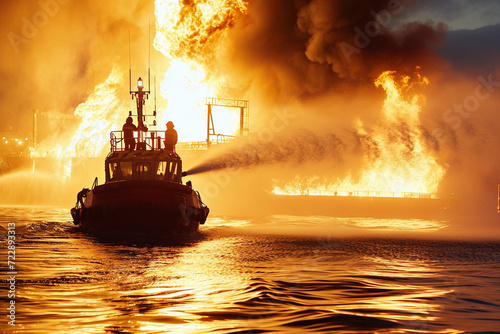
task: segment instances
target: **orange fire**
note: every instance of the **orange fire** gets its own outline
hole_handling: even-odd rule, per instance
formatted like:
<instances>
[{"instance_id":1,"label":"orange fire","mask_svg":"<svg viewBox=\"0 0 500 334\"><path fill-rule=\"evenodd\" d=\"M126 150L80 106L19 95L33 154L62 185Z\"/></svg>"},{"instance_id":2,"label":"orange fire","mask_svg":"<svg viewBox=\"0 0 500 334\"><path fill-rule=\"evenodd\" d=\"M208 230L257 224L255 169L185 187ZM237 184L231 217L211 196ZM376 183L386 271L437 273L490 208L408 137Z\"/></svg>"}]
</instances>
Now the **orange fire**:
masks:
<instances>
[{"instance_id":1,"label":"orange fire","mask_svg":"<svg viewBox=\"0 0 500 334\"><path fill-rule=\"evenodd\" d=\"M201 0L186 2L167 0L155 0L155 10L157 31L154 44L155 48L170 59L170 65L161 84L161 94L167 101L167 108L159 112L161 118L158 124L163 125L169 120L173 121L179 131L181 141L197 141L205 139L206 131L206 114L205 97L217 96L217 88L224 86L224 78L213 74L207 75L206 68L217 53L217 49L226 32L234 23L237 16L246 13L246 5L244 1L238 0ZM219 128L226 129L234 126L229 119L222 119L217 122Z\"/></svg>"},{"instance_id":2,"label":"orange fire","mask_svg":"<svg viewBox=\"0 0 500 334\"><path fill-rule=\"evenodd\" d=\"M427 78L418 76L413 80L408 76L402 76L398 87L395 72L386 71L377 78L375 82L376 87L382 86L387 95L383 107L380 122L373 131L368 132L363 126L362 122L358 121L356 125L358 136L367 143L376 144L377 154L366 154L357 181L350 174L343 179L332 180L331 182L318 184L318 177L312 177L305 180L299 176L282 186L275 186L272 192L276 194L287 195L298 195L302 194L317 195L348 196L407 197L434 197L445 171L438 163L426 146L420 124L419 114L421 110L419 104L421 96L415 95L408 99L403 98L402 90L411 92L412 85L416 84L423 85L429 84Z\"/></svg>"},{"instance_id":3,"label":"orange fire","mask_svg":"<svg viewBox=\"0 0 500 334\"><path fill-rule=\"evenodd\" d=\"M164 127L167 121L172 120L180 134L180 141L203 140L206 133L206 113L205 98L218 94L212 87L222 87L224 78L206 75L206 67L217 52L218 44L226 32L234 23L237 16L246 13L246 3L241 0L197 0L186 2L175 0L155 0L155 10L157 30L154 47L170 59L170 65L160 86L160 93L167 101L167 108L158 108L158 128ZM38 149L32 156L53 156L59 163L59 175L66 177L71 175L71 157L96 157L105 155L108 147L110 130L120 130L129 110L135 111L124 97L124 77L126 72L115 65L108 78L105 82L96 86L94 91L87 100L76 108L74 115L81 119L80 125L69 141ZM228 127L221 120L218 125L222 127Z\"/></svg>"},{"instance_id":4,"label":"orange fire","mask_svg":"<svg viewBox=\"0 0 500 334\"><path fill-rule=\"evenodd\" d=\"M50 145L46 141L41 143L36 149L32 151L31 157L50 157L54 159L53 171L60 177L66 178L71 176L71 163L73 157L97 157L104 156L109 143L109 133L113 130L120 129L123 123L129 109L120 94L123 89L123 72L115 65L106 81L96 86L93 93L89 96L86 102L80 104L75 110L74 115L80 119L79 127L68 141L64 141L64 136L59 142L55 143L51 142ZM32 171L36 171L35 165Z\"/></svg>"},{"instance_id":5,"label":"orange fire","mask_svg":"<svg viewBox=\"0 0 500 334\"><path fill-rule=\"evenodd\" d=\"M229 27L233 26L238 15L246 13L246 2L242 0L195 0L189 1L167 0L155 0L155 9L157 31L155 42L155 48L169 58L202 64L209 60L216 55L218 43Z\"/></svg>"},{"instance_id":6,"label":"orange fire","mask_svg":"<svg viewBox=\"0 0 500 334\"><path fill-rule=\"evenodd\" d=\"M93 93L89 97L86 102L79 105L75 111L75 115L81 118L81 122L65 151L66 155L72 156L91 157L98 157L104 155L106 146L109 142L109 132L120 129L127 115L128 107L126 103L120 98L120 91L123 90L123 73L116 65L105 82L96 86Z\"/></svg>"}]
</instances>

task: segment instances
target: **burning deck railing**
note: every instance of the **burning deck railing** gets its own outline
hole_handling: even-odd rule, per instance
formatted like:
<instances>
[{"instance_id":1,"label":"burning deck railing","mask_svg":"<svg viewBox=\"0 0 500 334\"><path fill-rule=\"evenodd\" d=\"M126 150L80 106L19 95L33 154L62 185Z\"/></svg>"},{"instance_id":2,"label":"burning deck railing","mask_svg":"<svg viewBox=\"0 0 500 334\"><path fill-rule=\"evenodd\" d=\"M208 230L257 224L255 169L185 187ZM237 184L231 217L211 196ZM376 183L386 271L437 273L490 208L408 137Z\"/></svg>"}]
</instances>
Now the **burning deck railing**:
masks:
<instances>
[{"instance_id":1,"label":"burning deck railing","mask_svg":"<svg viewBox=\"0 0 500 334\"><path fill-rule=\"evenodd\" d=\"M207 145L206 141L192 141L190 142L178 142L176 146L176 150L179 151L206 151L207 149Z\"/></svg>"},{"instance_id":2,"label":"burning deck railing","mask_svg":"<svg viewBox=\"0 0 500 334\"><path fill-rule=\"evenodd\" d=\"M377 191L364 191L342 190L316 190L306 189L290 191L284 191L280 188L276 188L271 192L275 195L298 196L319 196L342 197L371 197L394 198L406 198L429 199L435 199L438 197L434 194L427 193L409 192L399 192Z\"/></svg>"}]
</instances>

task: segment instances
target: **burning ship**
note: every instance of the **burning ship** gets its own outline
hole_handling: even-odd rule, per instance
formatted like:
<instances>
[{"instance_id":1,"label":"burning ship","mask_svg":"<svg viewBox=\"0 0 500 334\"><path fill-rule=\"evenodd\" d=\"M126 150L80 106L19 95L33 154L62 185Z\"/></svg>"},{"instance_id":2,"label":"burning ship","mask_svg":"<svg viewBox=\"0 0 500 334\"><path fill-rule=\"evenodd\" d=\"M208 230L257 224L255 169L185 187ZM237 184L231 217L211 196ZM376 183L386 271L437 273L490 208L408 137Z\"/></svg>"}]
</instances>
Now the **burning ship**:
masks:
<instances>
[{"instance_id":1,"label":"burning ship","mask_svg":"<svg viewBox=\"0 0 500 334\"><path fill-rule=\"evenodd\" d=\"M398 77L394 71L385 71L375 81L375 85L384 89L386 96L382 108L382 114L377 124L371 129L366 129L360 121L357 125L356 135L363 152L363 163L355 178L349 175L343 179L321 179L317 176L299 177L285 183L277 184L271 192L275 195L277 208L282 208L293 207L295 214L312 214L311 207L318 214L349 217L404 218L446 218L451 208L456 205L456 200L452 195L444 197L437 197L437 189L446 171L446 166L441 166L432 150L432 146L420 120L420 96L412 92L412 85L423 86L428 85L428 79L416 73L413 78L405 75Z\"/></svg>"},{"instance_id":2,"label":"burning ship","mask_svg":"<svg viewBox=\"0 0 500 334\"><path fill-rule=\"evenodd\" d=\"M134 233L163 236L191 233L198 230L200 224L204 224L210 210L202 201L199 192L194 190L190 181L183 185L182 159L175 151L175 144L171 147L161 147L165 142L165 131L150 131L144 124L143 106L150 91L144 90L143 81L139 77L137 91L130 90L131 97L137 101L137 130L132 132L136 146L128 146L125 131L112 131L110 135L111 149L105 160L105 183L99 186L97 177L91 188L84 188L77 194L77 203L71 210L74 224L86 231L110 233ZM133 116L130 111L129 117Z\"/></svg>"}]
</instances>

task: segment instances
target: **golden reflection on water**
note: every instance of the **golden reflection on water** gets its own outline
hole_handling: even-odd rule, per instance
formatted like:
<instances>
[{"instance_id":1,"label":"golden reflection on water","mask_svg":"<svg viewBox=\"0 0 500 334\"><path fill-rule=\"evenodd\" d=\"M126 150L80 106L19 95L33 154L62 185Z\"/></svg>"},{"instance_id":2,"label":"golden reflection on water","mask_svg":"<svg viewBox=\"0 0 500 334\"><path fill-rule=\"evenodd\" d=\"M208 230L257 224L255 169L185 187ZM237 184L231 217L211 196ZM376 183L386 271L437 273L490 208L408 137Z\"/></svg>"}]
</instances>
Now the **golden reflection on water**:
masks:
<instances>
[{"instance_id":1,"label":"golden reflection on water","mask_svg":"<svg viewBox=\"0 0 500 334\"><path fill-rule=\"evenodd\" d=\"M176 306L155 310L153 314L173 317L189 322L189 326L185 323L165 324L161 329L167 332L182 332L195 333L204 330L210 331L216 324L218 320L204 321L204 316L195 314L201 312L213 312L218 311L217 305L229 305L235 298L235 291L244 291L249 284L249 277L237 269L241 264L234 262L238 257L235 248L245 241L243 238L224 238L205 241L185 250L179 254L174 264L168 268L168 272L181 274L176 280L174 288L179 288L190 295L189 302L183 303ZM165 276L165 269L153 263L149 267L153 268L150 274L157 277ZM172 282L167 279L155 283L155 287L172 286ZM170 298L175 297L171 293L164 296ZM228 326L228 320L224 319L224 325Z\"/></svg>"},{"instance_id":2,"label":"golden reflection on water","mask_svg":"<svg viewBox=\"0 0 500 334\"><path fill-rule=\"evenodd\" d=\"M448 226L447 221L441 220L408 219L383 219L361 218L349 218L345 220L347 225L351 225L356 227L379 230L396 231L405 231L428 232L438 231L447 227Z\"/></svg>"},{"instance_id":3,"label":"golden reflection on water","mask_svg":"<svg viewBox=\"0 0 500 334\"><path fill-rule=\"evenodd\" d=\"M311 217L278 216L265 220L212 218L199 237L177 245L157 245L104 242L74 231L64 232L54 224L38 224L29 231L34 236L22 247L21 268L27 282L22 286L23 310L27 315L20 329L35 333L63 332L86 333L120 332L177 333L210 333L241 329L301 332L304 328L293 323L309 322L321 332L329 331L331 324L355 328L360 321L368 327L375 323L373 332L388 333L461 333L453 327L467 328L449 308L468 310L457 297L457 285L446 281L450 271L461 268L442 266L440 254L448 250L439 243L423 244L417 241L379 239L335 238L332 232L352 228L357 222L384 231L399 230L406 226L409 231L431 231L442 223L438 221L379 220ZM292 228L301 233L297 236L287 234ZM303 232L314 231L314 237Z\"/></svg>"},{"instance_id":4,"label":"golden reflection on water","mask_svg":"<svg viewBox=\"0 0 500 334\"><path fill-rule=\"evenodd\" d=\"M158 290L160 286L172 286L169 280L157 282L152 290L158 292L157 298L170 298L183 297L189 293L189 301L172 307L159 308L149 313L157 320L140 327L141 331L162 331L176 333L194 333L209 332L220 326L227 328L237 328L247 321L243 319L207 319L197 312L208 313L222 311L214 305L229 305L240 296L235 296L235 291L245 291L251 282L251 275L244 275L241 270L234 270L242 265L234 260L239 257L240 246L249 240L242 237L234 236L227 238L205 241L181 252L169 271L182 274L175 280L175 287L183 290L176 294L168 289ZM438 320L438 316L441 305L433 301L444 298L454 290L419 285L412 283L401 283L408 279L437 279L435 270L424 261L388 260L382 257L366 257L361 261L367 265L359 265L354 271L349 263L346 268L337 268L340 275L350 274L358 277L367 290L391 291L377 295L357 296L353 301L340 303L329 310L334 313L389 320L395 322L407 322L424 328L409 331L427 333L424 324ZM390 219L386 220L358 219L348 220L344 219L333 219L337 224L340 220L344 225L394 231L408 230L419 231L433 231L446 227L445 222L435 221ZM305 281L317 275L314 261L307 261L307 267L298 267L296 258L282 257L276 269L278 279ZM221 219L220 223L227 227L247 227L252 225L252 221ZM149 273L158 278L165 274L165 270L153 262L150 267L154 269ZM178 323L158 324L157 319L158 315L171 319L177 319ZM308 217L308 226L317 219L317 223L326 224L323 217ZM254 319L254 326L258 326L259 321L265 327L266 319ZM461 333L453 329L445 329L439 333ZM290 217L280 216L283 221L290 223ZM341 301L344 297L339 290L338 297ZM243 298L248 299L253 297L247 294ZM304 217L300 217L302 225ZM272 263L264 265L272 267ZM260 293L255 292L255 298Z\"/></svg>"},{"instance_id":5,"label":"golden reflection on water","mask_svg":"<svg viewBox=\"0 0 500 334\"><path fill-rule=\"evenodd\" d=\"M56 331L64 331L65 327L60 320L76 323L81 321L85 328L81 333L102 333L103 329L110 331L199 333L204 331L210 332L219 320L211 319L208 323L199 312L218 311L217 305L226 305L236 298L235 291L244 291L249 284L247 275L236 269L242 264L234 262L238 257L238 250L233 249L246 241L241 237L223 237L177 246L144 247L124 244L102 243L98 240L86 239L47 238L40 242L47 243L47 250L28 251L24 258L30 262L37 262L36 268L30 268L30 279L36 283L27 284L22 294L29 300L36 301L34 305L25 309L32 314L44 314L45 321ZM241 226L249 222L242 220L224 220L227 226ZM43 304L52 305L53 314L43 310ZM223 319L224 327L234 321ZM45 289L46 293L40 296L40 289ZM234 320L235 327L241 321Z\"/></svg>"},{"instance_id":6,"label":"golden reflection on water","mask_svg":"<svg viewBox=\"0 0 500 334\"><path fill-rule=\"evenodd\" d=\"M368 298L358 298L353 304L343 305L333 311L348 314L382 318L398 322L403 321L416 324L422 324L422 330L411 330L411 332L429 333L425 328L425 324L438 320L442 304L434 301L446 299L448 294L453 294L454 290L450 288L437 288L428 283L424 288L419 284L414 284L421 280L433 282L442 280L438 275L436 268L423 261L398 260L393 258L389 259L375 256L376 257L366 257L363 261L367 265L360 265L355 271L355 275L363 279L364 283L372 289L381 289L399 292L394 294L375 296ZM453 329L446 329L435 333L461 333L463 332ZM357 309L361 307L375 313L362 313ZM413 283L403 283L409 279Z\"/></svg>"},{"instance_id":7,"label":"golden reflection on water","mask_svg":"<svg viewBox=\"0 0 500 334\"><path fill-rule=\"evenodd\" d=\"M273 215L270 219L272 222L280 224L298 225L305 226L303 225L311 226L318 225L326 227L330 225L349 227L357 227L365 229L383 230L390 231L415 231L430 232L440 230L446 228L449 222L445 220L408 219L371 218L359 217L345 217L305 216L281 215Z\"/></svg>"}]
</instances>

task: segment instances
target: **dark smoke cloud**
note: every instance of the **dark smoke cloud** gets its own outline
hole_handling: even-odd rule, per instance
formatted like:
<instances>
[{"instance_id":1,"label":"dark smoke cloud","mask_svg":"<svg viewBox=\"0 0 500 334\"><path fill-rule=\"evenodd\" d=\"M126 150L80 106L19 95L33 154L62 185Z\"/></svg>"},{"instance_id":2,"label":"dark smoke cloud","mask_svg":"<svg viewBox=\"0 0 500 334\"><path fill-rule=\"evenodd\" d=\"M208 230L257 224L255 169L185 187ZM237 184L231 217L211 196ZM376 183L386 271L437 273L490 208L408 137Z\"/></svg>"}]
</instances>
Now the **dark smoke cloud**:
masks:
<instances>
[{"instance_id":1,"label":"dark smoke cloud","mask_svg":"<svg viewBox=\"0 0 500 334\"><path fill-rule=\"evenodd\" d=\"M386 69L398 70L433 64L436 59L428 45L439 43L444 35L445 25L434 25L415 22L406 25L396 30L391 30L391 22L404 11L410 9L401 1L341 1L313 0L299 11L298 18L298 26L300 30L306 32L311 36L308 40L306 54L309 60L330 65L333 71L343 77L360 78L373 78Z\"/></svg>"},{"instance_id":2,"label":"dark smoke cloud","mask_svg":"<svg viewBox=\"0 0 500 334\"><path fill-rule=\"evenodd\" d=\"M404 1L379 0L375 1L351 1L329 0L292 1L284 0L269 1L255 0L248 4L248 18L243 22L239 22L229 34L227 53L216 66L236 75L230 83L259 96L269 96L270 103L278 103L288 100L290 96L302 98L321 95L333 91L349 90L354 86L364 85L371 88L373 80L384 70L396 70L413 71L417 65L429 72L447 67L445 62L433 52L432 46L441 43L446 32L446 26L442 24L412 22L399 26L395 24L400 14L414 10Z\"/></svg>"}]
</instances>

